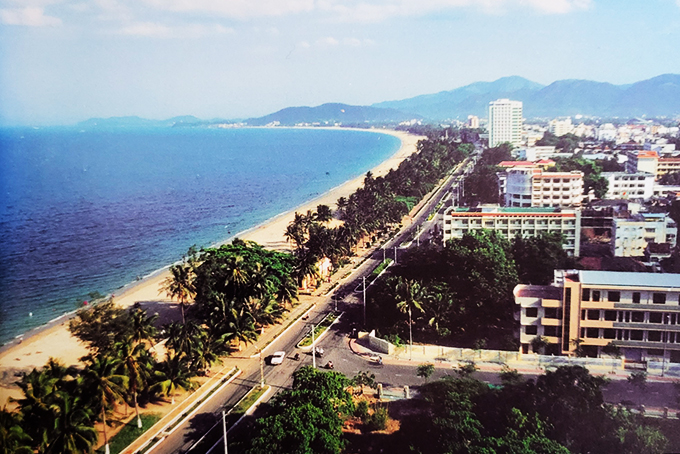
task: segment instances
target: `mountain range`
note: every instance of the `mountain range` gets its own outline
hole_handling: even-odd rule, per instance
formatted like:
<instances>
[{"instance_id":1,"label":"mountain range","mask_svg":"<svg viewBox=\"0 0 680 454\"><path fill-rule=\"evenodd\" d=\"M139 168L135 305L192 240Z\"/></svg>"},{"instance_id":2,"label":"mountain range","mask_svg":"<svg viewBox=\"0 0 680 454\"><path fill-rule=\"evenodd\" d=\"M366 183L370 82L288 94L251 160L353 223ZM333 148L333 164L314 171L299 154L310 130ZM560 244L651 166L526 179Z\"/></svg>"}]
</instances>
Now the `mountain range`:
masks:
<instances>
[{"instance_id":1,"label":"mountain range","mask_svg":"<svg viewBox=\"0 0 680 454\"><path fill-rule=\"evenodd\" d=\"M121 127L142 126L194 126L210 124L235 122L255 126L274 124L286 125L307 124L331 125L339 123L345 125L373 123L390 123L410 120L441 121L456 119L465 120L469 114L486 117L489 102L501 98L523 101L523 113L525 118L549 118L580 115L608 118L615 117L627 118L642 117L671 117L680 115L680 74L665 74L653 78L626 85L614 85L610 83L571 79L556 81L546 86L518 76L505 77L492 82L478 82L448 91L422 95L406 99L381 102L368 106L355 106L337 103L329 103L314 107L289 107L265 116L243 120L203 120L190 116L178 117L160 121L142 119L138 117L120 117L108 119L92 119L82 122L79 126L104 126Z\"/></svg>"}]
</instances>

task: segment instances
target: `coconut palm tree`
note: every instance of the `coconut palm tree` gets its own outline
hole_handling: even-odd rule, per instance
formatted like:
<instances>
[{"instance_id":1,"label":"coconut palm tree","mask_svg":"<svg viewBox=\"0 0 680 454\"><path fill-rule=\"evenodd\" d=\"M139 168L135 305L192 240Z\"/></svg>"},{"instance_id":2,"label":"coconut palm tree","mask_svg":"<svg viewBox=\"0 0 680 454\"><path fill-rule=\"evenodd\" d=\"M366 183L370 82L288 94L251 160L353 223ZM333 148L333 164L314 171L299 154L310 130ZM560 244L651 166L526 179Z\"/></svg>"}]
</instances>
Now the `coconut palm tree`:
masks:
<instances>
[{"instance_id":1,"label":"coconut palm tree","mask_svg":"<svg viewBox=\"0 0 680 454\"><path fill-rule=\"evenodd\" d=\"M316 279L319 277L319 273L317 265L317 258L313 254L307 253L303 253L297 256L296 264L293 272L298 282L298 284L301 288L306 279Z\"/></svg>"},{"instance_id":2,"label":"coconut palm tree","mask_svg":"<svg viewBox=\"0 0 680 454\"><path fill-rule=\"evenodd\" d=\"M30 445L32 440L30 436L24 431L20 423L20 419L19 414L9 411L5 408L0 409L0 452L8 454L33 454L33 450Z\"/></svg>"},{"instance_id":3,"label":"coconut palm tree","mask_svg":"<svg viewBox=\"0 0 680 454\"><path fill-rule=\"evenodd\" d=\"M170 276L163 281L161 289L170 297L179 300L181 309L183 323L185 323L184 307L186 303L195 297L196 293L194 282L195 278L195 274L192 266L187 263L174 264L170 269Z\"/></svg>"},{"instance_id":4,"label":"coconut palm tree","mask_svg":"<svg viewBox=\"0 0 680 454\"><path fill-rule=\"evenodd\" d=\"M171 397L171 403L175 404L175 393L177 389L190 390L195 389L196 384L190 380L191 374L186 359L178 354L168 354L166 360L157 364L154 374L155 383L151 386L151 391L160 393Z\"/></svg>"},{"instance_id":5,"label":"coconut palm tree","mask_svg":"<svg viewBox=\"0 0 680 454\"><path fill-rule=\"evenodd\" d=\"M135 308L130 313L130 329L133 342L138 343L142 343L146 341L152 344L157 332L156 328L154 324L158 318L158 314L148 317L146 311L140 308Z\"/></svg>"},{"instance_id":6,"label":"coconut palm tree","mask_svg":"<svg viewBox=\"0 0 680 454\"><path fill-rule=\"evenodd\" d=\"M105 453L108 454L109 450L107 431L106 412L107 406L123 400L129 378L116 372L121 363L121 359L101 355L90 359L83 372L84 381L84 385L88 393L95 397L101 407L101 414L103 426Z\"/></svg>"},{"instance_id":7,"label":"coconut palm tree","mask_svg":"<svg viewBox=\"0 0 680 454\"><path fill-rule=\"evenodd\" d=\"M318 222L324 223L328 222L333 219L333 213L330 207L322 204L317 206L316 210L317 218Z\"/></svg>"},{"instance_id":8,"label":"coconut palm tree","mask_svg":"<svg viewBox=\"0 0 680 454\"><path fill-rule=\"evenodd\" d=\"M131 338L119 342L114 345L114 349L117 353L117 356L121 361L117 370L119 374L124 375L128 378L128 398L131 397L134 405L138 426L141 427L141 420L139 416L138 399L138 394L145 389L148 381L153 360L149 355L146 347L142 344L135 344Z\"/></svg>"},{"instance_id":9,"label":"coconut palm tree","mask_svg":"<svg viewBox=\"0 0 680 454\"><path fill-rule=\"evenodd\" d=\"M85 452L91 452L98 435L92 424L92 412L79 397L70 395L64 392L59 392L50 408L54 416L54 432L44 454L81 454Z\"/></svg>"},{"instance_id":10,"label":"coconut palm tree","mask_svg":"<svg viewBox=\"0 0 680 454\"><path fill-rule=\"evenodd\" d=\"M405 279L400 276L397 280L395 288L397 297L397 308L403 313L407 313L409 317L409 331L410 353L412 354L413 345L412 338L412 310L424 311L421 303L423 296L423 290L420 284L414 280Z\"/></svg>"},{"instance_id":11,"label":"coconut palm tree","mask_svg":"<svg viewBox=\"0 0 680 454\"><path fill-rule=\"evenodd\" d=\"M53 414L50 408L53 402L57 388L58 378L52 376L43 370L33 369L30 373L26 374L16 383L22 391L25 396L21 399L12 399L10 400L17 403L23 422L28 434L32 439L35 446L37 446L39 451L43 451L45 447L48 443L53 426Z\"/></svg>"}]
</instances>

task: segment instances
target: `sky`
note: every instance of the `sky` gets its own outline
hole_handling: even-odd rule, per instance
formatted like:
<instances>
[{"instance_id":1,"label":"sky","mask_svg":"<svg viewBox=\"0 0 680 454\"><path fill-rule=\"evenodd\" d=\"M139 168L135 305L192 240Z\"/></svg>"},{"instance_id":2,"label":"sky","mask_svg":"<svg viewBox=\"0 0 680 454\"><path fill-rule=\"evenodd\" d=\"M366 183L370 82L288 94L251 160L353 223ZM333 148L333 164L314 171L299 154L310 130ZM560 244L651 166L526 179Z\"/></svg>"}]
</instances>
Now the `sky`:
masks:
<instances>
[{"instance_id":1,"label":"sky","mask_svg":"<svg viewBox=\"0 0 680 454\"><path fill-rule=\"evenodd\" d=\"M137 116L159 120L179 115L229 119L261 116L289 106L314 106L329 102L363 105L450 90L478 81L490 81L515 74L545 85L560 79L587 79L623 85L667 73L680 73L680 0L0 0L0 125L69 125L92 117Z\"/></svg>"}]
</instances>

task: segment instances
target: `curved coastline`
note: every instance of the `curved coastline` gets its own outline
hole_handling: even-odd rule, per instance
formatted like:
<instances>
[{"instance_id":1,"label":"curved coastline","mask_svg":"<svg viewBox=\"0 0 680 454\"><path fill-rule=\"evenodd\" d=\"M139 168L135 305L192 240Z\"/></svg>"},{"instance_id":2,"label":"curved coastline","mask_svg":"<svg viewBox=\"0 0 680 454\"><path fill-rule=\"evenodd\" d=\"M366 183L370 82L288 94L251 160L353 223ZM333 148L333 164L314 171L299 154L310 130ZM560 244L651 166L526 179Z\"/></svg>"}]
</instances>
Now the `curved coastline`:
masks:
<instances>
[{"instance_id":1,"label":"curved coastline","mask_svg":"<svg viewBox=\"0 0 680 454\"><path fill-rule=\"evenodd\" d=\"M66 364L77 364L79 358L87 354L87 348L68 332L66 322L76 311L70 311L17 337L12 341L0 347L0 405L4 404L15 389L7 387L16 380L15 373L41 367L53 356ZM318 204L333 206L339 197L348 196L363 184L363 174L335 187L293 208L215 244L215 246L228 243L237 237L246 240L255 241L264 247L283 251L290 250L284 236L285 229L295 213L315 209ZM137 302L154 303L156 308L160 306L167 311L174 311L176 305L158 291L161 282L168 276L170 264L150 273L140 280L131 282L118 289L114 299L121 306L128 307ZM384 175L415 151L417 142L424 137L392 130L361 129L365 131L396 136L402 142L397 151L385 160L370 170L376 176ZM350 130L346 128L322 128L337 130Z\"/></svg>"}]
</instances>

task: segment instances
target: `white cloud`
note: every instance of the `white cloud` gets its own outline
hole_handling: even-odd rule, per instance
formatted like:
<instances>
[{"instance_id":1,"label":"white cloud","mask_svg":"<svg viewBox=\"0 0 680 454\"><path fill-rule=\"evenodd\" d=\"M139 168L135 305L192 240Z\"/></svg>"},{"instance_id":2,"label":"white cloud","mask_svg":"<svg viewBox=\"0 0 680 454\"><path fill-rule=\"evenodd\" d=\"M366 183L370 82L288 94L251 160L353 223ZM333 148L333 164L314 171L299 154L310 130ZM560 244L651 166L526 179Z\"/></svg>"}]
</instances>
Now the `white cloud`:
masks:
<instances>
[{"instance_id":1,"label":"white cloud","mask_svg":"<svg viewBox=\"0 0 680 454\"><path fill-rule=\"evenodd\" d=\"M551 14L564 14L579 10L584 10L591 7L591 0L524 0L521 2L531 6L544 13Z\"/></svg>"},{"instance_id":2,"label":"white cloud","mask_svg":"<svg viewBox=\"0 0 680 454\"><path fill-rule=\"evenodd\" d=\"M332 37L324 37L316 41L316 45L323 46L336 46L340 44L340 42L336 39Z\"/></svg>"},{"instance_id":3,"label":"white cloud","mask_svg":"<svg viewBox=\"0 0 680 454\"><path fill-rule=\"evenodd\" d=\"M227 17L242 19L271 16L281 16L313 11L315 0L141 0L144 2L159 9L178 12L199 12L217 14Z\"/></svg>"},{"instance_id":4,"label":"white cloud","mask_svg":"<svg viewBox=\"0 0 680 454\"><path fill-rule=\"evenodd\" d=\"M160 38L184 38L188 39L208 36L232 34L236 32L231 28L216 24L211 25L197 24L190 24L171 26L154 22L137 22L126 26L120 29L118 33L123 35Z\"/></svg>"},{"instance_id":5,"label":"white cloud","mask_svg":"<svg viewBox=\"0 0 680 454\"><path fill-rule=\"evenodd\" d=\"M29 6L22 8L18 8L0 9L0 21L4 24L11 25L30 26L32 27L59 26L63 24L60 18L45 15L44 8L37 6Z\"/></svg>"}]
</instances>

